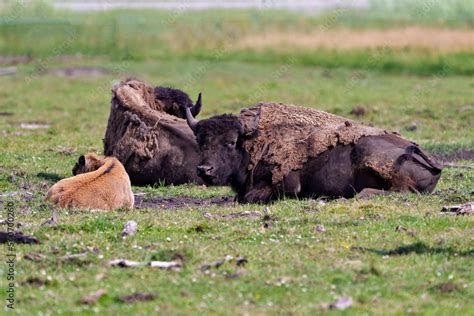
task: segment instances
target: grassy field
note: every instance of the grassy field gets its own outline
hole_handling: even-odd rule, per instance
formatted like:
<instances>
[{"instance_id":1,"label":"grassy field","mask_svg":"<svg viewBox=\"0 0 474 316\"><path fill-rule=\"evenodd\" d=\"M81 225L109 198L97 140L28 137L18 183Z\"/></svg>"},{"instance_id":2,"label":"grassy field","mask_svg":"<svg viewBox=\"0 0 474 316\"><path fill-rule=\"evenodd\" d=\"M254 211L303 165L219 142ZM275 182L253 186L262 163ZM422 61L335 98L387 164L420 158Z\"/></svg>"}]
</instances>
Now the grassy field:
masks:
<instances>
[{"instance_id":1,"label":"grassy field","mask_svg":"<svg viewBox=\"0 0 474 316\"><path fill-rule=\"evenodd\" d=\"M289 13L269 14L258 12L183 13L175 18L169 33L184 35L189 41L143 28L117 32L127 45L111 48L117 41L103 42L100 31L92 32L93 26L108 21L153 21L151 13L68 14L66 21L79 21L77 37L67 46L67 34L60 28L52 33L31 33L1 24L1 54L30 55L34 58L31 63L17 65L16 74L0 77L0 193L19 192L17 196L2 199L2 220L7 201L15 204L15 220L23 233L37 236L41 245L18 245L16 249L16 312L20 314L176 314L356 314L469 314L474 307L473 216L451 216L439 213L443 206L472 200L474 171L464 168L446 168L433 195L395 194L366 201L357 199L328 201L287 199L269 206L271 214L265 217L262 205L226 205L165 207L97 212L57 209L58 223L52 226L40 225L51 217L53 208L42 201L46 190L59 179L70 176L73 164L80 154L91 151L101 152L110 104L111 83L129 76L135 76L151 84L181 87L194 99L199 91L203 91L204 107L200 118L238 110L262 100L292 103L320 109L398 131L437 155L446 156L459 151L474 151L474 84L472 62L473 50L465 47L455 52L430 46L410 49L398 47L392 57L401 62L394 69L383 66L387 57L375 58L377 49L353 47L326 51L309 47L299 49L300 55L277 50L242 50L220 53L215 46L223 29L258 37L257 27L275 35L285 24L287 33L294 24L298 33L323 25L324 17L297 17ZM429 19L416 23L408 16L390 19L374 11L373 18L351 14L351 21L339 22L334 30L353 25L355 30L381 32L385 29L399 31L401 26L441 29L462 33L471 30L468 19ZM213 198L232 195L229 189L186 186L133 187L135 193L143 192L145 201L169 197ZM139 261L182 259L184 264L180 271L143 267L131 268L109 267L107 261L120 258ZM54 71L66 67L94 67L107 71L99 76L60 77ZM120 301L119 297L137 292L154 294L156 299L129 304ZM439 73L437 64L425 59L427 55L451 59L456 66ZM345 295L353 298L353 305L344 311L329 310L329 305ZM127 220L135 220L139 226L137 235L123 239L119 234ZM101 289L106 292L94 305L82 304L80 299ZM191 40L197 32L208 46L199 52L193 49L200 44ZM321 53L321 61L313 64L298 56ZM218 267L202 268L227 256L235 258ZM2 292L6 285L6 265L2 264ZM237 266L235 257L246 256L247 264ZM46 127L37 129L21 128L32 122ZM340 58L341 62L330 65L330 58ZM199 21L211 21L199 28L195 27ZM159 41L160 36L170 36L170 41ZM358 57L357 62L350 62L351 53ZM44 8L49 17L59 15ZM70 57L80 51L81 57Z\"/></svg>"}]
</instances>

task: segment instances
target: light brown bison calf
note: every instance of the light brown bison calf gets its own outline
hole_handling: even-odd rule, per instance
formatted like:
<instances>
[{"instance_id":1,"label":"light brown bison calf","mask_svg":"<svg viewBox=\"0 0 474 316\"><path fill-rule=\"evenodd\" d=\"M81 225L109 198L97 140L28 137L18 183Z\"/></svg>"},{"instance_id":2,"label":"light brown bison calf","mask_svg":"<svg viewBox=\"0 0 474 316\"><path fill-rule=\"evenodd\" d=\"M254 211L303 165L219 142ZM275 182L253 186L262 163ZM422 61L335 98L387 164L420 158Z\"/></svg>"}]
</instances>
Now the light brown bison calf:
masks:
<instances>
[{"instance_id":1,"label":"light brown bison calf","mask_svg":"<svg viewBox=\"0 0 474 316\"><path fill-rule=\"evenodd\" d=\"M51 187L46 196L44 201L49 201L63 208L67 208L74 207L84 209L95 209L110 210L122 207L133 208L134 202L134 198L129 177L120 161L113 157L108 157L102 158L93 153L89 153L80 157L73 169L74 176L60 181Z\"/></svg>"}]
</instances>

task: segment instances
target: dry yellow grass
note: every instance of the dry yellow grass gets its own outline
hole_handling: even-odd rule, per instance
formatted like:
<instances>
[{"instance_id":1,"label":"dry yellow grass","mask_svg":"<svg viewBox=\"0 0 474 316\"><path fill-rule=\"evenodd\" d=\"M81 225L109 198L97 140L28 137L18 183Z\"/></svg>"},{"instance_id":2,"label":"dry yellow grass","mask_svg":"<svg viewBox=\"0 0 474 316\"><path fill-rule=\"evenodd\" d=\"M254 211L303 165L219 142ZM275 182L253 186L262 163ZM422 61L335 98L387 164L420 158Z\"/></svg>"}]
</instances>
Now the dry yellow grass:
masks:
<instances>
[{"instance_id":1,"label":"dry yellow grass","mask_svg":"<svg viewBox=\"0 0 474 316\"><path fill-rule=\"evenodd\" d=\"M249 35L244 37L230 45L230 49L238 50L243 49L261 50L268 48L273 48L282 51L289 49L294 50L295 48L308 49L316 49L321 48L341 50L345 50L386 47L398 49L408 47L426 49L436 52L474 52L474 30L464 29L457 29L418 27L406 27L408 28L384 29L369 29L363 30L341 29L329 30L319 29L309 33L300 32L268 33L264 33Z\"/></svg>"}]
</instances>

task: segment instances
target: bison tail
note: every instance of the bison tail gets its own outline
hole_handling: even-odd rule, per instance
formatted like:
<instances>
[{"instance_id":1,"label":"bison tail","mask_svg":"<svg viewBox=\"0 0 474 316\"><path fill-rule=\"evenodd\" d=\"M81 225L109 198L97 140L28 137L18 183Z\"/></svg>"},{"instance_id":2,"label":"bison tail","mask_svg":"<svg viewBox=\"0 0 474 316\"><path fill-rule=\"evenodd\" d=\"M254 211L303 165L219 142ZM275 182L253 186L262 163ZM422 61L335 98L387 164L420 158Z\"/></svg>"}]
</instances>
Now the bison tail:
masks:
<instances>
[{"instance_id":1,"label":"bison tail","mask_svg":"<svg viewBox=\"0 0 474 316\"><path fill-rule=\"evenodd\" d=\"M440 173L442 170L442 166L440 165L432 159L422 150L416 145L411 145L406 149L405 153L398 158L395 162L395 170L398 172L403 163L404 162L410 160L415 162L423 166L428 169L434 173ZM417 157L418 155L422 160Z\"/></svg>"},{"instance_id":2,"label":"bison tail","mask_svg":"<svg viewBox=\"0 0 474 316\"><path fill-rule=\"evenodd\" d=\"M427 162L433 171L440 172L442 171L442 166L435 161L430 157L422 150L417 146L416 147L415 153L421 157Z\"/></svg>"},{"instance_id":3,"label":"bison tail","mask_svg":"<svg viewBox=\"0 0 474 316\"><path fill-rule=\"evenodd\" d=\"M442 168L423 151L416 145L412 145L406 148L405 153L400 156L396 159L394 167L395 171L391 180L391 189L395 191L429 192L432 192L440 177ZM405 161L408 164L404 165Z\"/></svg>"}]
</instances>

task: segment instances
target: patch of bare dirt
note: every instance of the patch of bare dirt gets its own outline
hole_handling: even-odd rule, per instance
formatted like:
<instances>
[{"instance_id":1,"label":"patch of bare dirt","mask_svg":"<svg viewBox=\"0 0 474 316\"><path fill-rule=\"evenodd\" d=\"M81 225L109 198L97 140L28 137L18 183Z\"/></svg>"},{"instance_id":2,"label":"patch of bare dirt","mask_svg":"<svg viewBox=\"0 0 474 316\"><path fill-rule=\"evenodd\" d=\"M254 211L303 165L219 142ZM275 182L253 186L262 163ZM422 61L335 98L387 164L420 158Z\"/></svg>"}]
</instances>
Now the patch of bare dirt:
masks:
<instances>
[{"instance_id":1,"label":"patch of bare dirt","mask_svg":"<svg viewBox=\"0 0 474 316\"><path fill-rule=\"evenodd\" d=\"M361 106L357 106L353 107L350 113L351 114L357 117L360 117L364 116L367 112L365 108Z\"/></svg>"},{"instance_id":2,"label":"patch of bare dirt","mask_svg":"<svg viewBox=\"0 0 474 316\"><path fill-rule=\"evenodd\" d=\"M474 201L470 202L468 202L463 204L453 205L443 206L442 210L440 211L443 213L457 215L465 215L469 214L474 213Z\"/></svg>"},{"instance_id":3,"label":"patch of bare dirt","mask_svg":"<svg viewBox=\"0 0 474 316\"><path fill-rule=\"evenodd\" d=\"M20 197L25 200L28 201L32 200L34 198L34 194L32 192L24 191L14 191L12 192L6 192L0 193L0 201L7 200L5 199L16 197Z\"/></svg>"},{"instance_id":4,"label":"patch of bare dirt","mask_svg":"<svg viewBox=\"0 0 474 316\"><path fill-rule=\"evenodd\" d=\"M41 287L48 284L49 282L48 280L44 280L36 277L32 277L27 279L24 281L20 283L23 285L28 285L34 287Z\"/></svg>"},{"instance_id":5,"label":"patch of bare dirt","mask_svg":"<svg viewBox=\"0 0 474 316\"><path fill-rule=\"evenodd\" d=\"M249 218L259 218L261 217L261 213L256 211L244 211L240 212L225 214L212 214L208 212L203 212L203 216L208 219L228 219Z\"/></svg>"},{"instance_id":6,"label":"patch of bare dirt","mask_svg":"<svg viewBox=\"0 0 474 316\"><path fill-rule=\"evenodd\" d=\"M32 261L40 261L46 258L47 257L43 254L39 253L35 253L31 252L24 255L24 259Z\"/></svg>"},{"instance_id":7,"label":"patch of bare dirt","mask_svg":"<svg viewBox=\"0 0 474 316\"><path fill-rule=\"evenodd\" d=\"M432 152L431 155L435 157L437 160L445 162L453 162L461 160L474 160L474 150L464 149L459 149L449 154L447 154L439 152Z\"/></svg>"},{"instance_id":8,"label":"patch of bare dirt","mask_svg":"<svg viewBox=\"0 0 474 316\"><path fill-rule=\"evenodd\" d=\"M235 258L233 256L227 255L225 257L219 260L217 260L211 263L202 265L201 267L201 271L205 272L210 270L213 269L218 269L225 264L234 262L238 266L243 266L248 263L248 261L246 257L242 256Z\"/></svg>"},{"instance_id":9,"label":"patch of bare dirt","mask_svg":"<svg viewBox=\"0 0 474 316\"><path fill-rule=\"evenodd\" d=\"M28 235L23 235L23 233L19 231L7 233L9 232L6 232L0 231L0 243L4 243L11 242L25 244L39 244L40 242L36 237Z\"/></svg>"},{"instance_id":10,"label":"patch of bare dirt","mask_svg":"<svg viewBox=\"0 0 474 316\"><path fill-rule=\"evenodd\" d=\"M75 148L67 147L60 145L55 148L51 148L46 151L58 153L64 155L69 156L76 153L76 149Z\"/></svg>"},{"instance_id":11,"label":"patch of bare dirt","mask_svg":"<svg viewBox=\"0 0 474 316\"><path fill-rule=\"evenodd\" d=\"M23 129L46 129L50 127L50 125L49 124L39 123L34 122L32 123L21 123L20 126Z\"/></svg>"},{"instance_id":12,"label":"patch of bare dirt","mask_svg":"<svg viewBox=\"0 0 474 316\"><path fill-rule=\"evenodd\" d=\"M10 65L23 64L31 62L33 59L32 57L28 56L4 56L0 55L0 65Z\"/></svg>"},{"instance_id":13,"label":"patch of bare dirt","mask_svg":"<svg viewBox=\"0 0 474 316\"><path fill-rule=\"evenodd\" d=\"M110 73L111 72L105 69L89 67L70 67L68 68L64 68L52 69L48 71L48 74L51 74L56 76L65 77L73 77L86 76L91 77L106 75Z\"/></svg>"},{"instance_id":14,"label":"patch of bare dirt","mask_svg":"<svg viewBox=\"0 0 474 316\"><path fill-rule=\"evenodd\" d=\"M450 282L446 282L446 283L439 284L437 287L440 292L443 293L448 293L453 292L457 290L458 290L458 288L454 283Z\"/></svg>"},{"instance_id":15,"label":"patch of bare dirt","mask_svg":"<svg viewBox=\"0 0 474 316\"><path fill-rule=\"evenodd\" d=\"M86 296L81 299L81 303L88 305L92 305L96 303L106 292L104 289L99 289L98 291L92 294Z\"/></svg>"},{"instance_id":16,"label":"patch of bare dirt","mask_svg":"<svg viewBox=\"0 0 474 316\"><path fill-rule=\"evenodd\" d=\"M17 68L13 66L8 66L10 67L0 67L0 76L7 75L11 75L16 74Z\"/></svg>"},{"instance_id":17,"label":"patch of bare dirt","mask_svg":"<svg viewBox=\"0 0 474 316\"><path fill-rule=\"evenodd\" d=\"M195 206L227 205L234 203L234 199L231 197L203 198L182 196L172 197L165 197L157 196L152 198L145 201L142 195L135 195L135 208L141 209L142 208L161 208L165 209L174 208L179 208Z\"/></svg>"},{"instance_id":18,"label":"patch of bare dirt","mask_svg":"<svg viewBox=\"0 0 474 316\"><path fill-rule=\"evenodd\" d=\"M124 303L131 304L142 301L151 301L155 299L156 299L157 295L155 294L146 293L140 292L135 292L135 293L128 295L118 296L118 300Z\"/></svg>"}]
</instances>

